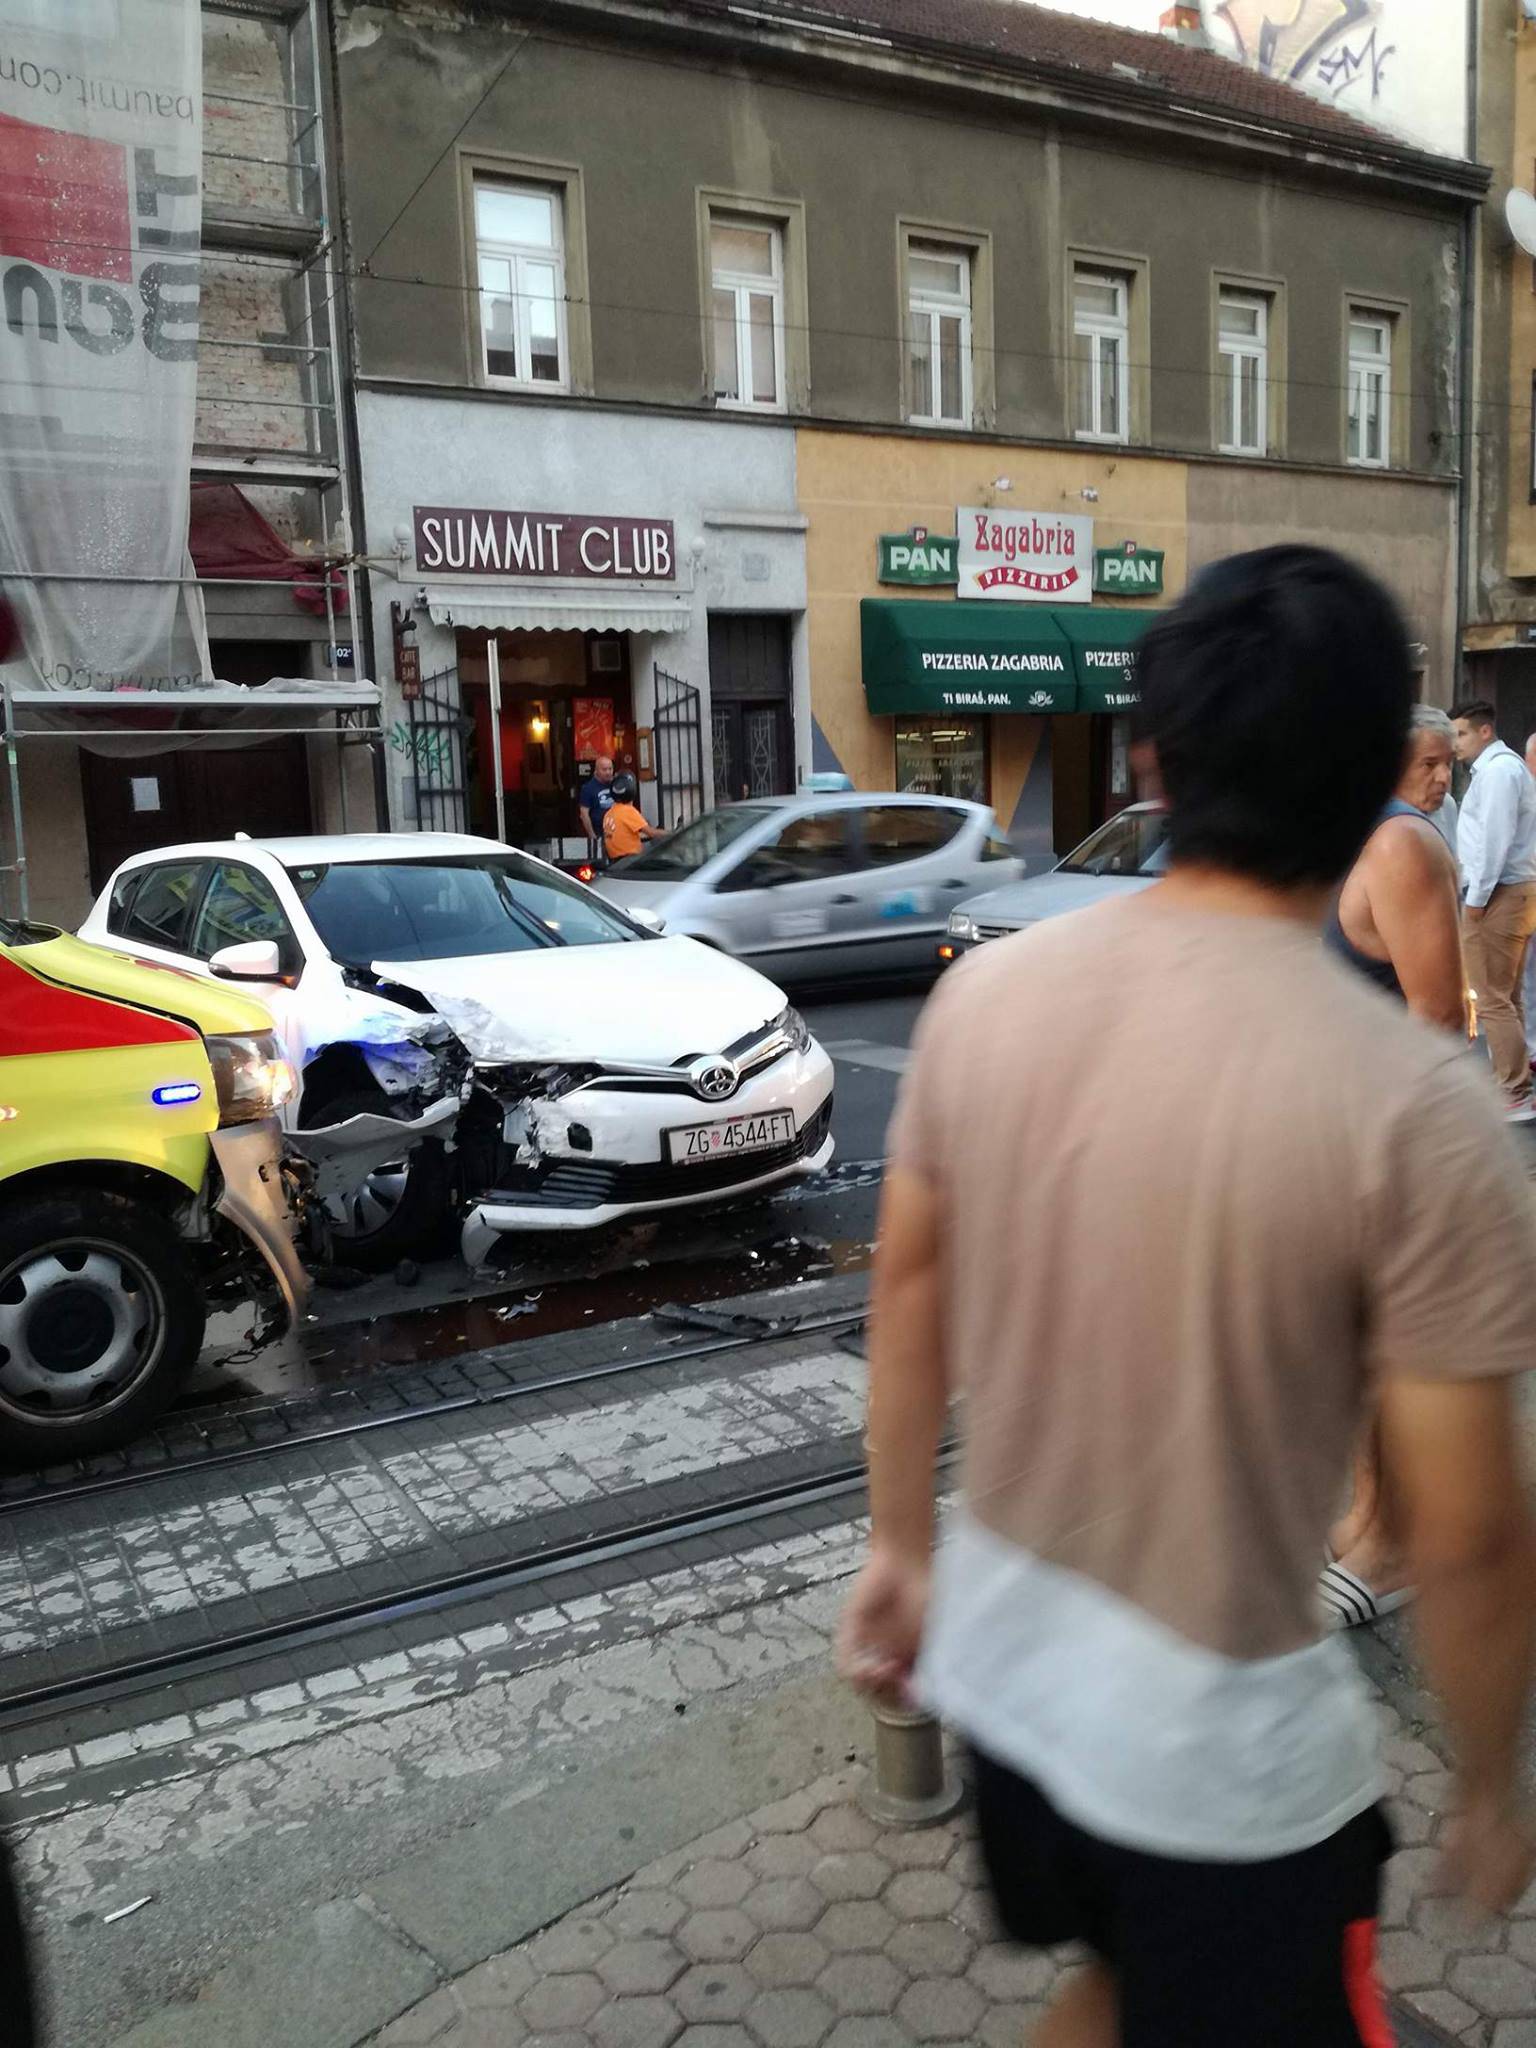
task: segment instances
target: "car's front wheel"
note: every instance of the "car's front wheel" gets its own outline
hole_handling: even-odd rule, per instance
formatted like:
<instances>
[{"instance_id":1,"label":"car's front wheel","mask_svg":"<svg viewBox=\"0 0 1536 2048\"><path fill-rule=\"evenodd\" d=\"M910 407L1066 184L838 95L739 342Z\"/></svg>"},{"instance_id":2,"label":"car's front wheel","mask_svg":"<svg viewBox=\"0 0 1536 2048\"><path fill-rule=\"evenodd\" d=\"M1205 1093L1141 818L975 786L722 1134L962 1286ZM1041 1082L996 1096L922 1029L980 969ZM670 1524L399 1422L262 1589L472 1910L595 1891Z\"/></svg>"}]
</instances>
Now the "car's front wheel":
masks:
<instances>
[{"instance_id":1,"label":"car's front wheel","mask_svg":"<svg viewBox=\"0 0 1536 2048\"><path fill-rule=\"evenodd\" d=\"M418 1258L436 1251L445 1237L452 1199L452 1177L447 1151L441 1141L427 1138L395 1160L374 1168L347 1196L328 1199L326 1209L339 1260L367 1271L387 1271L404 1258ZM303 1103L301 1122L306 1129L332 1125L362 1114L391 1115L388 1099L380 1091L361 1088Z\"/></svg>"},{"instance_id":2,"label":"car's front wheel","mask_svg":"<svg viewBox=\"0 0 1536 2048\"><path fill-rule=\"evenodd\" d=\"M145 1202L80 1189L0 1206L0 1456L12 1462L44 1464L87 1456L115 1447L146 1428L166 1406L196 1361L203 1340L205 1312L191 1255L171 1219Z\"/></svg>"}]
</instances>

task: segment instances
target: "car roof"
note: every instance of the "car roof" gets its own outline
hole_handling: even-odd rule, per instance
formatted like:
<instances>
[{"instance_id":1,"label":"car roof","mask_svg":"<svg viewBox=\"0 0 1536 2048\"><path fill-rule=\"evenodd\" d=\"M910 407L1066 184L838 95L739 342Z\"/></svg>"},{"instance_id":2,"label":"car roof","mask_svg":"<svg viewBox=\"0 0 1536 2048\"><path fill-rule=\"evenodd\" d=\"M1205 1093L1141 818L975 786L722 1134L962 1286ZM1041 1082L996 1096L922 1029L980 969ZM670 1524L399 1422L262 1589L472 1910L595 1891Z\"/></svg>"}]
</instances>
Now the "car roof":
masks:
<instances>
[{"instance_id":1,"label":"car roof","mask_svg":"<svg viewBox=\"0 0 1536 2048\"><path fill-rule=\"evenodd\" d=\"M124 869L191 857L242 859L257 853L267 855L287 866L427 858L443 854L503 853L514 850L497 841L463 834L432 832L315 835L173 843L129 858L120 864Z\"/></svg>"}]
</instances>

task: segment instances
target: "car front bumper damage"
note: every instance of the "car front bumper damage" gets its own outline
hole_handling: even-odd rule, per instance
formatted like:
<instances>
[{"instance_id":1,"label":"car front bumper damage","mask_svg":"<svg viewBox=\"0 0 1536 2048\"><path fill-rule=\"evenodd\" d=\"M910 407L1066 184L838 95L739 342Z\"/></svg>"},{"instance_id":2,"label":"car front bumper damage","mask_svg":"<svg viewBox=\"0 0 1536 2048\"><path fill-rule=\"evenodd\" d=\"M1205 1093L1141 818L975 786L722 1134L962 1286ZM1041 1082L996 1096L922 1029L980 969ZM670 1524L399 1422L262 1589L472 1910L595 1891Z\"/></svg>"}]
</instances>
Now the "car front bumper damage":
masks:
<instances>
[{"instance_id":1,"label":"car front bumper damage","mask_svg":"<svg viewBox=\"0 0 1536 2048\"><path fill-rule=\"evenodd\" d=\"M460 1240L463 1256L470 1266L482 1266L501 1233L590 1230L626 1217L732 1199L821 1171L831 1162L832 1061L815 1042L746 1080L728 1100L710 1103L686 1093L584 1085L549 1100L526 1099L508 1106L501 1169L469 1212ZM704 1123L762 1116L787 1110L795 1117L795 1138L786 1145L693 1166L671 1164L667 1134Z\"/></svg>"},{"instance_id":2,"label":"car front bumper damage","mask_svg":"<svg viewBox=\"0 0 1536 2048\"><path fill-rule=\"evenodd\" d=\"M292 1173L283 1162L287 1140L274 1118L256 1122L217 1130L209 1135L220 1182L212 1203L213 1214L244 1244L259 1253L263 1270L255 1278L268 1284L250 1289L258 1308L267 1310L263 1336L277 1335L304 1312L312 1286L298 1251L299 1201ZM275 1288L276 1305L269 1300Z\"/></svg>"}]
</instances>

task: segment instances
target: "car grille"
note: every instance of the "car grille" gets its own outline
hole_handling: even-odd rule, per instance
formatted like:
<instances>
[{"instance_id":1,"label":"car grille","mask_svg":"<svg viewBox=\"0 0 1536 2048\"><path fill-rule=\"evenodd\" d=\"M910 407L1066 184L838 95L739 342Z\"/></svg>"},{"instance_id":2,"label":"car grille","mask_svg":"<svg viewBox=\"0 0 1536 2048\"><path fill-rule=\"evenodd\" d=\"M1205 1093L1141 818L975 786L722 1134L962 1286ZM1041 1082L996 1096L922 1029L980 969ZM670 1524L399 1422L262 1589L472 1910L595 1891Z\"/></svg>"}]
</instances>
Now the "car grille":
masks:
<instances>
[{"instance_id":1,"label":"car grille","mask_svg":"<svg viewBox=\"0 0 1536 2048\"><path fill-rule=\"evenodd\" d=\"M978 922L975 927L976 939L978 943L999 939L1010 935L1018 928L999 924L983 924Z\"/></svg>"},{"instance_id":2,"label":"car grille","mask_svg":"<svg viewBox=\"0 0 1536 2048\"><path fill-rule=\"evenodd\" d=\"M664 1160L653 1163L632 1164L564 1159L518 1169L503 1175L501 1185L481 1198L486 1203L576 1211L608 1205L666 1201L688 1193L716 1193L791 1166L819 1151L829 1133L833 1108L831 1095L790 1144L695 1166L675 1166Z\"/></svg>"},{"instance_id":3,"label":"car grille","mask_svg":"<svg viewBox=\"0 0 1536 2048\"><path fill-rule=\"evenodd\" d=\"M675 1062L676 1074L626 1074L621 1071L599 1075L584 1084L587 1089L600 1092L615 1091L628 1093L697 1095L685 1071L696 1059L707 1054L707 1048L688 1054ZM766 1032L758 1028L726 1048L726 1056L736 1061L742 1083L755 1078L782 1059L793 1047L793 1040L784 1032Z\"/></svg>"}]
</instances>

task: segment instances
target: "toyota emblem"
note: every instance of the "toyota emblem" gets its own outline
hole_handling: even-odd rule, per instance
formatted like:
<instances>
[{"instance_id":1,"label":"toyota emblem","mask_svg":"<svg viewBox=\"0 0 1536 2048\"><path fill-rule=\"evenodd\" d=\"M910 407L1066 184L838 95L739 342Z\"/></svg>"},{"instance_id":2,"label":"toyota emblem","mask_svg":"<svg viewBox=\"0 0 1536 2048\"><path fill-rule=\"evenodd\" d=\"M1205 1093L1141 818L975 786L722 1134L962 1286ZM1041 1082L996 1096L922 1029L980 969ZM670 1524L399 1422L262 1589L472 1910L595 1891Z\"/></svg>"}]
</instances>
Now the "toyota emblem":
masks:
<instances>
[{"instance_id":1,"label":"toyota emblem","mask_svg":"<svg viewBox=\"0 0 1536 2048\"><path fill-rule=\"evenodd\" d=\"M695 1093L703 1099L711 1101L723 1101L735 1093L740 1081L740 1074L736 1063L726 1055L701 1058L693 1063L689 1071L690 1083Z\"/></svg>"}]
</instances>

